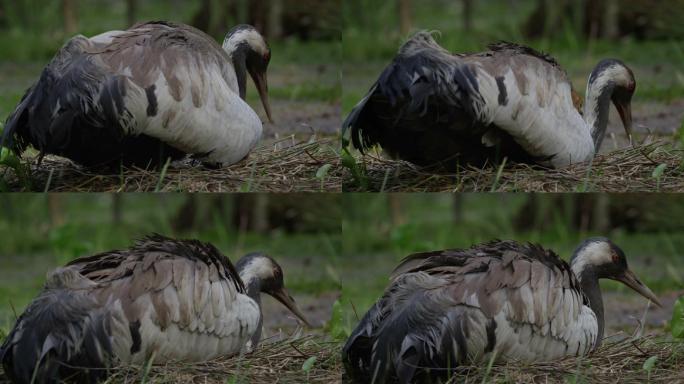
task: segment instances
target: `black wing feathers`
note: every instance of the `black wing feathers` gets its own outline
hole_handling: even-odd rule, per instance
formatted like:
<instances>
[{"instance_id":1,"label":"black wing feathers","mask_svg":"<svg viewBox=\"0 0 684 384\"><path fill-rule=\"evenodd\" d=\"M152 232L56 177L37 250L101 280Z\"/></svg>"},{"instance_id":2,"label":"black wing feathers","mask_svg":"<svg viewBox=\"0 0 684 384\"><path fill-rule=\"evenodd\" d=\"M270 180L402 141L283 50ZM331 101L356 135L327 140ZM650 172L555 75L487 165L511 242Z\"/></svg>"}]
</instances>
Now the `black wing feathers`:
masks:
<instances>
[{"instance_id":1,"label":"black wing feathers","mask_svg":"<svg viewBox=\"0 0 684 384\"><path fill-rule=\"evenodd\" d=\"M343 135L350 129L352 145L362 151L379 143L392 154L403 155L402 158L411 157L410 148L404 148L400 142L392 139L408 132L457 129L475 124L476 119L475 104L481 102L475 73L468 65L449 62L443 57L444 53L426 48L416 52L398 55L382 73L367 95L353 110L343 124ZM458 121L463 119L469 122L460 127L454 127L453 121Z\"/></svg>"},{"instance_id":2,"label":"black wing feathers","mask_svg":"<svg viewBox=\"0 0 684 384\"><path fill-rule=\"evenodd\" d=\"M107 66L97 61L98 57L87 50L88 40L81 36L70 39L43 71L38 81L27 91L19 105L7 120L3 134L2 143L19 155L30 144L41 152L67 157L78 163L88 166L131 164L143 166L163 164L168 156L176 160L184 156L182 152L146 135L135 136L127 134L126 121L133 119L124 102L127 90L127 81L125 77L111 73Z\"/></svg>"},{"instance_id":3,"label":"black wing feathers","mask_svg":"<svg viewBox=\"0 0 684 384\"><path fill-rule=\"evenodd\" d=\"M96 300L98 296L89 287L100 287L110 281L126 277L133 273L135 268L156 262L161 258L179 257L214 266L222 279L235 285L237 291L245 293L244 285L232 263L212 245L194 240L175 240L156 234L142 239L129 249L103 253L77 259L69 263L64 270L55 272L55 277L48 280L46 287L20 317L0 349L0 362L9 378L18 383L30 383L35 374L35 383L56 383L69 378L82 383L94 383L104 379L114 359L111 342L111 324L112 314L106 304ZM129 324L133 345L131 350L140 349L140 323L134 321ZM71 276L80 279L77 286Z\"/></svg>"},{"instance_id":4,"label":"black wing feathers","mask_svg":"<svg viewBox=\"0 0 684 384\"><path fill-rule=\"evenodd\" d=\"M468 164L483 166L489 162L500 163L504 157L513 162L535 163L547 159L532 157L509 133L493 124L486 114L492 112L485 107L486 102L481 93L478 83L478 67L470 57L501 55L529 55L540 59L560 69L558 63L550 56L527 47L505 42L491 45L488 52L469 55L453 55L439 46L428 32L419 32L403 45L392 62L387 66L369 92L352 111L343 124L343 144L347 146L349 141L362 152L378 144L390 155L421 166L440 165L448 170L453 170L459 166ZM506 105L508 101L505 87L499 82L499 98L497 105Z\"/></svg>"},{"instance_id":5,"label":"black wing feathers","mask_svg":"<svg viewBox=\"0 0 684 384\"><path fill-rule=\"evenodd\" d=\"M23 100L6 122L4 141L11 145L13 136L17 143L13 148L21 152L29 142L40 151L69 157L78 162L87 163L93 153L88 153L88 148L94 147L93 139L103 136L113 143L123 135L118 125L119 117L126 112L123 103L125 88L121 80L110 76L102 68L94 64L90 56L82 48L85 38L77 37L71 40L60 50L52 61L43 71L37 83L28 90ZM97 148L98 155L103 156L99 152L102 148Z\"/></svg>"},{"instance_id":6,"label":"black wing feathers","mask_svg":"<svg viewBox=\"0 0 684 384\"><path fill-rule=\"evenodd\" d=\"M503 51L513 51L514 54L530 55L538 58L552 65L558 69L564 72L562 68L555 58L549 54L542 51L538 51L530 47L506 41L500 41L500 42L488 45L488 48L492 51L496 52Z\"/></svg>"},{"instance_id":7,"label":"black wing feathers","mask_svg":"<svg viewBox=\"0 0 684 384\"><path fill-rule=\"evenodd\" d=\"M342 351L343 361L345 368L345 374L350 376L343 378L356 382L371 382L374 370L371 366L371 357L373 349L374 339L374 329L378 320L377 319L381 314L381 303L376 303L363 317L348 339L344 346Z\"/></svg>"},{"instance_id":8,"label":"black wing feathers","mask_svg":"<svg viewBox=\"0 0 684 384\"><path fill-rule=\"evenodd\" d=\"M472 354L492 352L496 342L496 321L492 318L487 319L480 310L474 310L459 301L459 280L451 280L450 274L457 270L457 276L487 272L493 263L506 263L521 259L538 262L568 277L570 289L580 290L578 282L571 270L569 265L552 252L534 244L496 240L464 249L457 249L413 254L404 259L395 270L389 287L363 318L351 335L343 349L343 360L346 372L354 382L401 383L428 381L439 376L446 376L456 365L465 363ZM481 337L487 342L483 351L468 351L468 337ZM477 336L471 334L477 330L469 329L470 324L483 324Z\"/></svg>"},{"instance_id":9,"label":"black wing feathers","mask_svg":"<svg viewBox=\"0 0 684 384\"><path fill-rule=\"evenodd\" d=\"M154 234L138 240L134 246L126 250L111 251L76 259L68 263L67 266L78 265L79 273L90 278L91 273L106 269L114 269L120 267L122 263L127 262L128 256L137 257L136 262L141 262L145 254L162 252L171 257L181 257L202 262L208 265L215 265L222 278L233 283L238 292L245 293L245 288L237 270L230 260L225 256L213 245L195 240L177 240L158 234Z\"/></svg>"},{"instance_id":10,"label":"black wing feathers","mask_svg":"<svg viewBox=\"0 0 684 384\"><path fill-rule=\"evenodd\" d=\"M5 372L15 383L59 383L60 379L69 378L75 381L85 383L95 383L106 377L112 352L112 348L109 338L110 326L104 311L90 298L84 292L62 289L43 292L27 309L20 317L3 344L0 357ZM80 367L87 367L87 369L76 369Z\"/></svg>"}]
</instances>

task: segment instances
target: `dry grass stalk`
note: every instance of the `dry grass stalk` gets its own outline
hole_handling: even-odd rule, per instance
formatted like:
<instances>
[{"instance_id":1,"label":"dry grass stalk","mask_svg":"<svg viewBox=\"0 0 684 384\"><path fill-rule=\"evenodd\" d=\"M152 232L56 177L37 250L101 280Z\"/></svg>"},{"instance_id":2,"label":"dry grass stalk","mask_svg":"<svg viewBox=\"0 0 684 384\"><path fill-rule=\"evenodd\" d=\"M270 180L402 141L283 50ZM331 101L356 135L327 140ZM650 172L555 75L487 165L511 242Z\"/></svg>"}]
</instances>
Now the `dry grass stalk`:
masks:
<instances>
[{"instance_id":1,"label":"dry grass stalk","mask_svg":"<svg viewBox=\"0 0 684 384\"><path fill-rule=\"evenodd\" d=\"M558 361L532 363L510 362L503 364L495 364L489 369L486 364L458 367L448 384L465 383L594 383L598 384L633 383L684 383L684 343L667 340L660 336L649 335L637 339L627 338L617 342L606 342L599 350L582 358L568 357ZM106 383L114 384L127 383L333 383L341 383L343 370L340 358L341 343L326 340L320 336L308 335L277 341L264 341L256 351L241 357L221 358L201 363L170 363L163 365L152 365L148 371L139 367L125 367L114 369ZM308 373L302 369L304 362L313 357L315 361ZM655 363L650 372L644 369L644 363L655 356ZM0 368L0 381L5 379Z\"/></svg>"},{"instance_id":2,"label":"dry grass stalk","mask_svg":"<svg viewBox=\"0 0 684 384\"><path fill-rule=\"evenodd\" d=\"M354 178L350 172L345 173L343 184L344 191L425 192L480 192L485 191L510 192L589 192L593 191L610 192L651 192L656 191L667 192L684 191L683 151L661 141L633 147L627 148L596 156L591 164L577 164L561 169L550 169L523 164L506 164L503 168L491 166L481 168L471 167L462 167L456 172L450 174L429 172L404 161L387 160L378 156L367 155L356 160L365 171L364 180L360 181ZM653 172L659 167L664 168L660 176L656 177ZM366 189L360 185L366 183Z\"/></svg>"},{"instance_id":3,"label":"dry grass stalk","mask_svg":"<svg viewBox=\"0 0 684 384\"><path fill-rule=\"evenodd\" d=\"M594 353L582 358L570 357L552 362L494 364L488 373L486 364L459 368L456 375L449 382L450 384L461 383L481 383L485 382L502 383L593 383L597 384L636 383L684 383L684 342L663 341L662 337L646 336L635 340L628 338L618 342L606 343ZM656 360L650 374L644 368L645 361L656 355Z\"/></svg>"},{"instance_id":4,"label":"dry grass stalk","mask_svg":"<svg viewBox=\"0 0 684 384\"><path fill-rule=\"evenodd\" d=\"M139 367L118 368L106 382L108 383L228 383L336 383L340 381L341 365L339 354L339 343L326 341L319 336L310 335L297 338L273 342L266 341L255 351L245 356L239 357L221 358L202 363L171 363L152 367L147 374ZM304 362L313 357L317 358L308 373L301 368Z\"/></svg>"},{"instance_id":5,"label":"dry grass stalk","mask_svg":"<svg viewBox=\"0 0 684 384\"><path fill-rule=\"evenodd\" d=\"M173 163L165 170L148 170L135 167L123 169L120 173L109 171L93 170L85 169L63 158L46 156L38 168L32 158L22 161L29 164L29 183L22 182L13 168L0 167L0 171L9 190L18 191L95 192L139 192L162 191L211 192L279 192L324 191L337 192L341 190L342 172L339 166L338 140L330 138L305 142L294 142L293 136L259 147L252 152L247 160L230 166L218 169L210 169L188 160ZM326 164L331 165L325 177L317 178L315 173Z\"/></svg>"}]
</instances>

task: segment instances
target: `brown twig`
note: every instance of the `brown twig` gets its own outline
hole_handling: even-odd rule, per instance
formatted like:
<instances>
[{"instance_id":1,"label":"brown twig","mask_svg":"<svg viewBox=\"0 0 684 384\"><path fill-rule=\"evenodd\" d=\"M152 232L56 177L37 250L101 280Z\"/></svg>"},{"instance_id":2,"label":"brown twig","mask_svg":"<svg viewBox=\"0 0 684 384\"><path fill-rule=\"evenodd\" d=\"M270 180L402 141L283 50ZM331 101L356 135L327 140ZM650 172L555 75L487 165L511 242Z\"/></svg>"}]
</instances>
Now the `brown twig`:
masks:
<instances>
[{"instance_id":1,"label":"brown twig","mask_svg":"<svg viewBox=\"0 0 684 384\"><path fill-rule=\"evenodd\" d=\"M675 148L661 140L604 154L597 155L591 164L585 163L572 165L561 169L551 169L525 164L512 164L504 166L496 185L495 191L534 192L574 192L578 191L629 192L647 192L656 191L679 192L684 191L684 170L681 166L684 154L684 150ZM345 170L342 190L351 192L378 191L384 186L384 192L437 192L490 191L497 178L498 167L493 165L482 167L464 166L452 172L444 172L440 173L423 169L404 161L388 160L375 155L368 155L358 157L357 164L364 169L368 187L362 188L350 172ZM666 170L659 179L653 176L653 169L660 164L666 164Z\"/></svg>"},{"instance_id":2,"label":"brown twig","mask_svg":"<svg viewBox=\"0 0 684 384\"><path fill-rule=\"evenodd\" d=\"M41 166L36 168L28 156L24 163L32 169L32 185L44 187L50 173L54 173L50 185L50 191L67 192L141 192L154 191L159 184L161 191L213 192L243 191L246 186L251 186L250 191L275 192L302 191L321 191L340 192L343 172L339 164L339 156L334 149L340 146L337 138L329 138L311 142L301 142L290 145L294 138L288 137L277 142L268 144L255 149L245 161L227 167L216 169L208 169L190 160L175 162L168 168L164 180L159 182L160 170L131 167L118 171L85 169L65 159L54 156L46 156ZM3 178L12 191L25 191L32 187L23 184L12 168L6 168ZM315 175L321 164L333 164L323 180L317 179ZM276 145L286 141L288 146Z\"/></svg>"}]
</instances>

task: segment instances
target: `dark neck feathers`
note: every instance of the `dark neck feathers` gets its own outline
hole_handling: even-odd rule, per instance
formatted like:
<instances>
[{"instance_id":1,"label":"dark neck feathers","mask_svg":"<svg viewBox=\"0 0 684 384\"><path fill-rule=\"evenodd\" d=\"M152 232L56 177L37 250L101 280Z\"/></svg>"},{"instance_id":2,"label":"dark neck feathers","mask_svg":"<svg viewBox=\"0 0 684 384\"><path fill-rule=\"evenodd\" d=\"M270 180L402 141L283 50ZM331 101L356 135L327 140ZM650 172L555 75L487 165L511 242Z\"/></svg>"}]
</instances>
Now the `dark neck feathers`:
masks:
<instances>
[{"instance_id":1,"label":"dark neck feathers","mask_svg":"<svg viewBox=\"0 0 684 384\"><path fill-rule=\"evenodd\" d=\"M598 64L589 77L586 95L586 99L584 111L584 117L585 121L590 127L591 135L595 145L595 151L598 152L605 135L608 123L609 111L611 99L615 87L615 83L606 72L615 65L612 61L607 60Z\"/></svg>"},{"instance_id":2,"label":"dark neck feathers","mask_svg":"<svg viewBox=\"0 0 684 384\"><path fill-rule=\"evenodd\" d=\"M251 339L252 343L252 348L255 348L259 343L262 331L263 321L263 313L261 307L260 295L261 291L261 280L255 277L249 280L244 282L247 290L247 295L254 300L257 304L259 308L259 321L256 330Z\"/></svg>"},{"instance_id":3,"label":"dark neck feathers","mask_svg":"<svg viewBox=\"0 0 684 384\"><path fill-rule=\"evenodd\" d=\"M239 90L239 94L241 99L245 100L246 94L247 68L247 57L249 50L249 46L245 43L240 43L237 47L231 56L236 75Z\"/></svg>"},{"instance_id":4,"label":"dark neck feathers","mask_svg":"<svg viewBox=\"0 0 684 384\"><path fill-rule=\"evenodd\" d=\"M596 349L601 345L604 332L604 310L601 291L598 279L598 276L593 266L585 266L579 273L578 277L582 291L585 294L589 301L589 306L596 316L598 325L598 332L596 341L593 348Z\"/></svg>"}]
</instances>

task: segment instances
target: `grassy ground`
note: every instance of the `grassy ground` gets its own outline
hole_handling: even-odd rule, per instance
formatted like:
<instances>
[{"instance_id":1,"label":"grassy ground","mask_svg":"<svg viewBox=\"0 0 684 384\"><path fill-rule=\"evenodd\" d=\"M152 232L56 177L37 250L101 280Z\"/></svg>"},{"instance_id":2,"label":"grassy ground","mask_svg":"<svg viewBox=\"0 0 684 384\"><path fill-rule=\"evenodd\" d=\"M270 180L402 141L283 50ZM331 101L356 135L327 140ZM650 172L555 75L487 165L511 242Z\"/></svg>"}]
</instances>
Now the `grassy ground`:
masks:
<instances>
[{"instance_id":1,"label":"grassy ground","mask_svg":"<svg viewBox=\"0 0 684 384\"><path fill-rule=\"evenodd\" d=\"M382 192L606 192L610 193L625 192L679 192L684 190L684 163L681 148L661 139L632 147L621 148L597 155L590 163L580 163L558 169L548 169L540 166L524 164L485 165L482 169L474 166L462 166L455 171L445 172L421 168L405 161L385 159L377 150L358 158L344 150L342 163L347 165L348 172L343 173L343 190L349 192L375 191Z\"/></svg>"},{"instance_id":2,"label":"grassy ground","mask_svg":"<svg viewBox=\"0 0 684 384\"><path fill-rule=\"evenodd\" d=\"M258 370L270 356L291 373L280 381L291 382L287 377L307 378L307 372L302 370L302 364L311 357L316 357L308 372L312 382L322 382L322 372L338 361L338 355L333 353L329 333L329 323L333 303L340 295L339 275L336 268L341 247L341 235L335 224L339 222L338 199L331 198L308 204L325 204L326 216L314 216L304 211L309 227L319 231L289 233L277 228L265 234L236 231L225 218L231 216L230 212L216 212L208 198L199 198L198 210L214 212L212 222L187 231L177 232L170 224L185 200L185 196L163 196L146 194L126 195L121 198L122 213L120 222L112 223L113 196L103 194L70 194L61 196L59 208L64 223L51 222L46 196L24 194L0 197L3 214L0 218L0 231L4 234L0 246L0 340L8 332L18 315L43 286L46 272L77 257L103 251L127 247L136 239L153 232L157 232L180 238L195 238L213 243L234 262L250 251L263 251L275 258L283 268L286 286L314 328L301 329L288 311L273 299L265 296L263 303L266 344L252 355L236 360L226 359L212 368L196 366L196 375L222 382L239 374L239 380L230 382L249 382L253 375L275 374ZM186 364L153 369L151 375L158 377L155 382L168 382L173 375L182 383L189 369ZM117 372L116 382L130 382L131 377L146 374L142 371ZM225 196L226 206L230 206L231 197ZM289 215L297 216L298 212L290 210Z\"/></svg>"},{"instance_id":3,"label":"grassy ground","mask_svg":"<svg viewBox=\"0 0 684 384\"><path fill-rule=\"evenodd\" d=\"M11 166L0 168L0 191L98 192L286 192L322 192L339 191L343 174L339 162L338 140L311 135L307 140L298 135L291 136L259 145L247 159L233 165L217 169L210 169L188 159L167 164L161 169L144 169L136 167L124 167L118 172L107 169L86 169L58 156L46 156L39 167L35 158L28 158L24 164L12 158Z\"/></svg>"},{"instance_id":4,"label":"grassy ground","mask_svg":"<svg viewBox=\"0 0 684 384\"><path fill-rule=\"evenodd\" d=\"M117 369L108 381L110 383L124 383L137 382L160 383L178 382L225 383L315 383L326 384L339 382L341 366L339 355L339 343L324 340L310 336L306 337L295 337L274 342L267 340L253 353L236 358L218 359L199 364L170 364L163 366L153 366L148 370L141 370L137 367Z\"/></svg>"},{"instance_id":5,"label":"grassy ground","mask_svg":"<svg viewBox=\"0 0 684 384\"><path fill-rule=\"evenodd\" d=\"M338 41L312 41L304 42L294 39L271 41L272 59L269 68L269 93L275 124L265 123L262 141L249 160L216 172L188 162L173 163L165 170L124 169L116 175L98 170L83 169L59 157L52 157L45 166L35 169L36 151L29 149L20 163L14 157L0 162L0 190L25 191L152 191L156 190L233 192L238 191L321 191L340 191L342 180L337 158L339 154L337 136L340 119L341 88L339 74L341 47ZM28 87L37 80L43 68L59 48L69 37L61 33L59 20L42 13L34 18L35 28L30 31L16 27L0 35L0 50L5 52L0 60L0 121L4 121L14 108ZM125 9L123 3L107 4L108 12L100 12L101 4L86 1L79 10L79 33L90 36L109 30L125 28ZM166 19L176 21L187 21L191 19L198 3L180 1L178 7L169 7L168 2L149 1L139 9L139 20ZM247 101L266 122L265 115L255 87L248 81ZM17 39L21 39L23 44L16 44Z\"/></svg>"},{"instance_id":6,"label":"grassy ground","mask_svg":"<svg viewBox=\"0 0 684 384\"><path fill-rule=\"evenodd\" d=\"M452 52L477 52L485 49L487 44L501 40L506 40L526 44L549 53L556 58L567 72L576 90L583 92L589 73L601 59L611 57L622 59L633 71L637 80L637 90L633 100L633 113L637 143L659 140L667 152L679 148L679 131L684 118L684 47L679 40L637 41L629 37L618 42L586 39L569 30L557 37L527 40L519 29L537 3L533 1L500 1L480 2L474 5L473 31L468 33L463 30L460 2L424 1L414 11L414 28L440 31L438 42ZM343 13L345 24L343 32L343 68L344 84L342 100L343 117L361 99L393 56L406 37L398 32L396 14L392 4L367 2L368 12L376 15L372 18L358 17L353 9L347 7ZM425 190L424 184L432 185L431 191L482 191L479 180L468 180L460 186L457 175L437 175L382 158L381 154L363 158L357 151L352 151L353 160L345 162L349 171L342 188L347 191L379 191L382 186L392 186L388 190L409 192ZM616 112L612 109L607 137L601 149L603 154L628 145ZM506 186L501 184L492 189L498 191L546 191L550 190L541 185L526 185L525 180L545 171L538 169L526 171L510 168L520 175L521 182ZM656 185L643 186L650 176L635 178L634 183L626 182L622 190L641 191L656 191ZM600 180L587 177L579 183L572 182L558 191L575 191L584 184L596 185L595 190L614 190L600 185ZM493 180L497 175L497 166L490 166L476 172ZM681 162L681 154L675 153L670 159L677 164ZM668 167L675 177L681 178L679 171ZM611 171L607 168L597 170L605 175ZM374 156L384 161L375 161Z\"/></svg>"},{"instance_id":7,"label":"grassy ground","mask_svg":"<svg viewBox=\"0 0 684 384\"><path fill-rule=\"evenodd\" d=\"M598 235L608 236L625 251L630 267L662 300L664 308L647 308L646 301L622 284L611 281L601 281L606 304L606 336L614 335L611 342L623 339L637 330L639 322L643 320L646 335L654 334L656 344L650 344L652 354L661 354L664 342L669 342L670 322L675 300L684 294L684 257L681 252L684 242L684 228L679 223L678 217L684 209L684 199L680 198L659 201L653 216L652 229L644 228L635 233L618 228L606 233L579 233L569 224L570 220L561 207L550 201L547 207L552 213L551 224L538 224L531 230L517 231L520 211L529 197L523 194L507 194L502 196L481 194L460 194L462 208L459 221L454 220L454 197L446 195L426 195L410 194L398 195L397 209L392 213L386 195L351 194L345 197L343 226L344 240L340 268L343 290L342 299L337 307L340 332L348 335L363 315L387 287L389 274L402 258L415 252L451 248L459 248L498 238L539 243L553 250L567 260L576 246L585 238ZM594 361L565 361L558 376L549 371L554 365L495 367L495 379L484 379L487 375L483 366L471 368L469 382L513 382L518 378L523 382L529 382L529 376L519 376L524 373L554 382L563 382L577 375L584 377L581 382L594 382L601 376L600 365L588 370L590 364L599 364L607 355L597 354ZM673 372L679 374L684 366L684 346L678 345L666 353L668 361L674 364L662 372L661 379L670 379ZM612 353L617 351L642 356L632 361L631 373L616 366L616 372L634 374L644 380L641 365L651 355L623 346L608 350ZM468 377L466 372L456 382ZM642 200L658 199L653 195Z\"/></svg>"}]
</instances>

